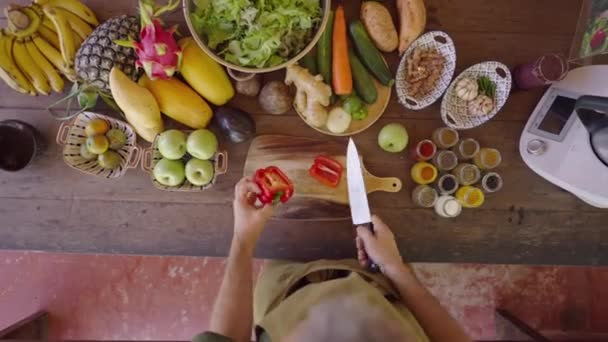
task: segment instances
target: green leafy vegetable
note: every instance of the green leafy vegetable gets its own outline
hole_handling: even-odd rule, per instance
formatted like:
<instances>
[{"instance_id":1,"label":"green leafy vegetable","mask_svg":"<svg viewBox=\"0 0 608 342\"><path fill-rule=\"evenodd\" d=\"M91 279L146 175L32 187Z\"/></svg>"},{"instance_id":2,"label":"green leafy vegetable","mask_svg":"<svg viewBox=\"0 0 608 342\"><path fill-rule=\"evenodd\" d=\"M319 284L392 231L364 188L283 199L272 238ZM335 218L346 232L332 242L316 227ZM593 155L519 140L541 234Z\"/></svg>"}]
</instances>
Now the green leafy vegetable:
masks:
<instances>
[{"instance_id":1,"label":"green leafy vegetable","mask_svg":"<svg viewBox=\"0 0 608 342\"><path fill-rule=\"evenodd\" d=\"M368 111L366 106L364 102L360 98L357 94L354 93L347 96L343 97L343 102L342 107L347 113L351 114L352 118L356 120L361 120L365 119L368 115Z\"/></svg>"},{"instance_id":2,"label":"green leafy vegetable","mask_svg":"<svg viewBox=\"0 0 608 342\"><path fill-rule=\"evenodd\" d=\"M269 67L282 63L300 52L308 43L321 21L322 12L319 0L195 0L196 7L191 17L194 28L207 41L207 45L221 57L233 64L250 67Z\"/></svg>"},{"instance_id":3,"label":"green leafy vegetable","mask_svg":"<svg viewBox=\"0 0 608 342\"><path fill-rule=\"evenodd\" d=\"M486 76L482 76L477 79L479 89L481 93L493 99L495 98L496 88L496 84Z\"/></svg>"}]
</instances>

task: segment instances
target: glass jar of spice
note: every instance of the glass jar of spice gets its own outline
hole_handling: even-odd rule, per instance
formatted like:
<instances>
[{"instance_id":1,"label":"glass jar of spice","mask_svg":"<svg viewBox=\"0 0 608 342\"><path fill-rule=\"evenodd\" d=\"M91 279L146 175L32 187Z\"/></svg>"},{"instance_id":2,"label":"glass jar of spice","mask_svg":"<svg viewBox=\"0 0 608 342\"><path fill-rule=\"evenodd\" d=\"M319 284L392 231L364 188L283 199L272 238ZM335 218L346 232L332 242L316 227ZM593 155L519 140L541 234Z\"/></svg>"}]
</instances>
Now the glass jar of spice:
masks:
<instances>
[{"instance_id":1,"label":"glass jar of spice","mask_svg":"<svg viewBox=\"0 0 608 342\"><path fill-rule=\"evenodd\" d=\"M457 177L458 182L462 185L471 185L479 181L480 177L480 171L478 167L472 164L466 163L460 163L453 171L452 169L452 174Z\"/></svg>"},{"instance_id":2,"label":"glass jar of spice","mask_svg":"<svg viewBox=\"0 0 608 342\"><path fill-rule=\"evenodd\" d=\"M433 132L432 139L435 144L440 148L445 149L451 148L457 144L459 140L459 136L458 132L454 129L447 127L442 127L437 129Z\"/></svg>"},{"instance_id":3,"label":"glass jar of spice","mask_svg":"<svg viewBox=\"0 0 608 342\"><path fill-rule=\"evenodd\" d=\"M437 200L438 196L437 191L431 187L427 185L419 185L412 191L412 199L415 205L425 208L429 208L434 206Z\"/></svg>"}]
</instances>

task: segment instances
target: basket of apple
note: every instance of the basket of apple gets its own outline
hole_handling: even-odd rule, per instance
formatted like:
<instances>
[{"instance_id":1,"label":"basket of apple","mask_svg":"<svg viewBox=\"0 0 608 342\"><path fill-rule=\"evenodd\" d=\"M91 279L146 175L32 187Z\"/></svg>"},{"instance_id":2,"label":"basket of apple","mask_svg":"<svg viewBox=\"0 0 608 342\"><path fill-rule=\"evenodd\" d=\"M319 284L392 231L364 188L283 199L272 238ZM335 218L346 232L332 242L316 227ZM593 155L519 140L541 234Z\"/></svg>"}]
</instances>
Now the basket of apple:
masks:
<instances>
[{"instance_id":1,"label":"basket of apple","mask_svg":"<svg viewBox=\"0 0 608 342\"><path fill-rule=\"evenodd\" d=\"M134 168L138 165L140 157L140 150L136 143L136 134L130 125L120 120L105 115L89 112L83 112L74 118L71 123L64 122L60 127L55 141L63 147L63 158L67 165L82 172L99 177L110 178L115 178L123 176L129 168Z\"/></svg>"},{"instance_id":2,"label":"basket of apple","mask_svg":"<svg viewBox=\"0 0 608 342\"><path fill-rule=\"evenodd\" d=\"M156 188L169 191L199 191L207 189L213 185L218 175L226 173L228 164L228 156L226 151L218 151L218 141L214 133L206 129L200 129L192 131L185 131L172 129L163 132L156 136L150 148L144 150L141 167L146 172L150 173L152 182Z\"/></svg>"}]
</instances>

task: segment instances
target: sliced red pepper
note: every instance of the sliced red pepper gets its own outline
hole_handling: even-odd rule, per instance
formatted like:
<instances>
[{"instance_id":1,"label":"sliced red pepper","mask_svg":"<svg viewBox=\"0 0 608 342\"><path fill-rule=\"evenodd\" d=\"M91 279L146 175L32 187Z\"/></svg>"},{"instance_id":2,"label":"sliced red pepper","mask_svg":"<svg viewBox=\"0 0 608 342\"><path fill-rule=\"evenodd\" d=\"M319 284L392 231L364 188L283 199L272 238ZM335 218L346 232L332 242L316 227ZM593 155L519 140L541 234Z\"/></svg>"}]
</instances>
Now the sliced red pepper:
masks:
<instances>
[{"instance_id":1,"label":"sliced red pepper","mask_svg":"<svg viewBox=\"0 0 608 342\"><path fill-rule=\"evenodd\" d=\"M261 190L261 194L258 195L258 199L264 204L269 204L271 203L275 204L279 202L284 203L288 201L292 196L294 192L294 188L293 184L285 174L276 166L272 166L257 170L254 176L254 180Z\"/></svg>"},{"instance_id":2,"label":"sliced red pepper","mask_svg":"<svg viewBox=\"0 0 608 342\"><path fill-rule=\"evenodd\" d=\"M325 156L319 156L315 158L314 163L309 170L309 174L314 178L325 185L333 188L337 187L341 179L343 170L343 166L337 161L329 157Z\"/></svg>"}]
</instances>

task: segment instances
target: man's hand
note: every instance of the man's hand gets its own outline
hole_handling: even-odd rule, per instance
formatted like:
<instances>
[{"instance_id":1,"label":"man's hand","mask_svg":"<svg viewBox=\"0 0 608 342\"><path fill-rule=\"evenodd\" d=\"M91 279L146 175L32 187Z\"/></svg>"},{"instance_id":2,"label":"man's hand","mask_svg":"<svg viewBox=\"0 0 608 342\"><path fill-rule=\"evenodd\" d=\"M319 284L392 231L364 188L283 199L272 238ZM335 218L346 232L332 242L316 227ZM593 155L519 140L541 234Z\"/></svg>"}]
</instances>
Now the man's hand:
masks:
<instances>
[{"instance_id":1,"label":"man's hand","mask_svg":"<svg viewBox=\"0 0 608 342\"><path fill-rule=\"evenodd\" d=\"M233 205L235 225L234 228L234 239L245 247L249 248L253 250L267 222L274 212L274 205L267 205L263 207L256 207L255 204L257 194L261 193L261 190L251 177L243 177L237 184L235 188L235 197Z\"/></svg>"},{"instance_id":2,"label":"man's hand","mask_svg":"<svg viewBox=\"0 0 608 342\"><path fill-rule=\"evenodd\" d=\"M370 231L367 227L361 226L357 226L357 235L356 242L358 253L358 259L362 267L367 267L369 263L370 258L378 265L383 273L388 276L388 273L396 272L402 269L404 265L393 234L389 227L378 217L373 214L372 220L374 232Z\"/></svg>"}]
</instances>

